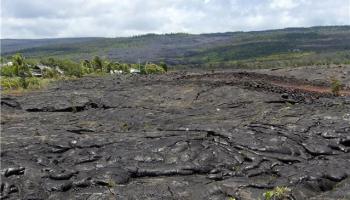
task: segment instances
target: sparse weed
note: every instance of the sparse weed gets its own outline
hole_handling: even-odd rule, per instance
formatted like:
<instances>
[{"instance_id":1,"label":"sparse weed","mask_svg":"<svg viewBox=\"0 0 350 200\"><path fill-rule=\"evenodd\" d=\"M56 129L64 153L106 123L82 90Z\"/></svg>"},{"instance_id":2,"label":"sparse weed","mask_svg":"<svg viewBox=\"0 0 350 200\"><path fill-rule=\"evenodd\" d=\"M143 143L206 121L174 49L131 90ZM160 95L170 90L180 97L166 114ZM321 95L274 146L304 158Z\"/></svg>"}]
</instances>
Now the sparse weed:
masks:
<instances>
[{"instance_id":1,"label":"sparse weed","mask_svg":"<svg viewBox=\"0 0 350 200\"><path fill-rule=\"evenodd\" d=\"M333 95L338 96L340 95L340 91L342 87L341 83L338 79L334 78L332 78L331 81L331 90Z\"/></svg>"},{"instance_id":2,"label":"sparse weed","mask_svg":"<svg viewBox=\"0 0 350 200\"><path fill-rule=\"evenodd\" d=\"M129 131L130 129L129 125L127 123L123 123L121 126L121 129L124 131Z\"/></svg>"},{"instance_id":3,"label":"sparse weed","mask_svg":"<svg viewBox=\"0 0 350 200\"><path fill-rule=\"evenodd\" d=\"M278 186L273 189L273 190L268 191L263 194L265 200L282 200L286 199L290 195L291 189L287 187L280 186Z\"/></svg>"},{"instance_id":4,"label":"sparse weed","mask_svg":"<svg viewBox=\"0 0 350 200\"><path fill-rule=\"evenodd\" d=\"M109 179L107 186L107 187L112 188L116 186L116 184L114 180L113 179Z\"/></svg>"},{"instance_id":5,"label":"sparse weed","mask_svg":"<svg viewBox=\"0 0 350 200\"><path fill-rule=\"evenodd\" d=\"M234 165L232 168L233 171L237 172L241 170L241 169L240 165Z\"/></svg>"}]
</instances>

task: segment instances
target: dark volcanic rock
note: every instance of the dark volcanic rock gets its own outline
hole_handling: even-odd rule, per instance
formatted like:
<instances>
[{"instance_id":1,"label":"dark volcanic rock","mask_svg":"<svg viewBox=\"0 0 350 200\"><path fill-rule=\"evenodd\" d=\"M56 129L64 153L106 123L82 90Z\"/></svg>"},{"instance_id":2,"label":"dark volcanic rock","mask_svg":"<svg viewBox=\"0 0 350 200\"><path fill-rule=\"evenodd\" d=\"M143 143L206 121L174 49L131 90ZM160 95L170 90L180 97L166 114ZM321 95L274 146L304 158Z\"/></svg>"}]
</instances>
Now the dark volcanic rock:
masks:
<instances>
[{"instance_id":1,"label":"dark volcanic rock","mask_svg":"<svg viewBox=\"0 0 350 200\"><path fill-rule=\"evenodd\" d=\"M350 159L349 147L350 107L345 98L314 94L301 91L292 91L272 85L268 81L277 81L282 78L246 73L229 73L189 75L178 73L171 73L167 75L141 76L122 76L99 78L85 78L78 80L59 82L49 89L38 93L29 93L22 96L2 98L1 129L1 199L221 199L232 197L239 199L263 199L263 193L277 186L285 186L289 188L294 199L350 199L349 191Z\"/></svg>"},{"instance_id":2,"label":"dark volcanic rock","mask_svg":"<svg viewBox=\"0 0 350 200\"><path fill-rule=\"evenodd\" d=\"M14 175L20 175L24 174L25 167L24 169L24 167L20 167L18 168L10 168L6 169L6 170L4 174L5 177L8 177Z\"/></svg>"}]
</instances>

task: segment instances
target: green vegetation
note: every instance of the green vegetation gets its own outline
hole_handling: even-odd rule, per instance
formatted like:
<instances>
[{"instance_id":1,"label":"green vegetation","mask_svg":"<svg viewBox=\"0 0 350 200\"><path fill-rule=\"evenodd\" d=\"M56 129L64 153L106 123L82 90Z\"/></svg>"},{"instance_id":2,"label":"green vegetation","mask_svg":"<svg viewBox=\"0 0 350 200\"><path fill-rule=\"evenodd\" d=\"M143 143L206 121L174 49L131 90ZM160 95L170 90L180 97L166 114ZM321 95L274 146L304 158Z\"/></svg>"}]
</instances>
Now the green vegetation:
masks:
<instances>
[{"instance_id":1,"label":"green vegetation","mask_svg":"<svg viewBox=\"0 0 350 200\"><path fill-rule=\"evenodd\" d=\"M103 61L97 56L95 56L92 61L92 65L91 65L93 68L93 70L98 71L102 71L103 69Z\"/></svg>"},{"instance_id":2,"label":"green vegetation","mask_svg":"<svg viewBox=\"0 0 350 200\"><path fill-rule=\"evenodd\" d=\"M58 70L51 68L44 68L42 71L42 77L44 78L55 79L59 78L60 74Z\"/></svg>"},{"instance_id":3,"label":"green vegetation","mask_svg":"<svg viewBox=\"0 0 350 200\"><path fill-rule=\"evenodd\" d=\"M122 123L121 128L121 130L125 131L129 131L130 129L129 125L126 123Z\"/></svg>"},{"instance_id":4,"label":"green vegetation","mask_svg":"<svg viewBox=\"0 0 350 200\"><path fill-rule=\"evenodd\" d=\"M146 64L144 68L144 71L140 71L141 73L146 74L150 74L165 73L167 69L166 65L161 66L154 64Z\"/></svg>"},{"instance_id":5,"label":"green vegetation","mask_svg":"<svg viewBox=\"0 0 350 200\"><path fill-rule=\"evenodd\" d=\"M13 77L17 76L16 68L12 66L4 66L0 68L0 72L1 76L9 77Z\"/></svg>"},{"instance_id":6,"label":"green vegetation","mask_svg":"<svg viewBox=\"0 0 350 200\"><path fill-rule=\"evenodd\" d=\"M263 195L265 199L266 200L283 200L288 198L290 194L291 190L290 188L286 187L277 187L272 190L265 192Z\"/></svg>"},{"instance_id":7,"label":"green vegetation","mask_svg":"<svg viewBox=\"0 0 350 200\"><path fill-rule=\"evenodd\" d=\"M168 66L163 62L161 62L160 61L159 66L162 67L165 72L169 71L168 70Z\"/></svg>"},{"instance_id":8,"label":"green vegetation","mask_svg":"<svg viewBox=\"0 0 350 200\"><path fill-rule=\"evenodd\" d=\"M51 57L57 59L70 59L76 61L94 58L84 65L102 71L103 67L111 69L114 63L109 66L104 60L94 56L108 55L109 59L132 63L141 62L153 61L161 66L163 61L178 69L201 68L212 70L216 68L261 68L294 67L312 65L350 64L350 26L327 26L323 27L299 28L291 28L276 30L248 32L236 32L205 34L196 35L183 33L177 34L150 34L138 36L121 38L80 38L45 40L2 40L3 49L2 56L6 57L17 52L22 53L29 58L38 59ZM141 70L142 66L137 65L133 68Z\"/></svg>"},{"instance_id":9,"label":"green vegetation","mask_svg":"<svg viewBox=\"0 0 350 200\"><path fill-rule=\"evenodd\" d=\"M117 186L115 185L117 185L113 179L109 179L108 184L107 182L107 187L112 188Z\"/></svg>"},{"instance_id":10,"label":"green vegetation","mask_svg":"<svg viewBox=\"0 0 350 200\"><path fill-rule=\"evenodd\" d=\"M35 89L40 89L46 87L49 82L51 81L50 79L46 79L33 77L27 78L24 80L19 77L1 77L0 83L1 87L5 90L9 90L26 89L32 90Z\"/></svg>"},{"instance_id":11,"label":"green vegetation","mask_svg":"<svg viewBox=\"0 0 350 200\"><path fill-rule=\"evenodd\" d=\"M25 63L24 59L21 54L17 54L13 56L12 57L12 61L11 66L5 67L3 67L5 68L0 70L1 75L4 74L9 77L19 77L15 79L2 79L1 81L4 85L4 87L14 88L19 87L26 89L32 84L38 84L36 80L30 79L27 78L32 76L32 75L29 68L29 65Z\"/></svg>"},{"instance_id":12,"label":"green vegetation","mask_svg":"<svg viewBox=\"0 0 350 200\"><path fill-rule=\"evenodd\" d=\"M264 68L280 68L289 67L312 66L318 66L341 65L350 65L350 51L324 52L318 52L306 51L304 52L291 52L277 53L259 57L255 57L247 59L234 59L226 61L209 61L205 63L201 64L181 65L177 67L182 68L188 68L189 66L194 67L199 67L211 70L217 68L247 68L251 69Z\"/></svg>"},{"instance_id":13,"label":"green vegetation","mask_svg":"<svg viewBox=\"0 0 350 200\"><path fill-rule=\"evenodd\" d=\"M331 90L333 95L338 96L340 95L340 91L342 87L341 83L338 79L334 78L332 78L331 81Z\"/></svg>"},{"instance_id":14,"label":"green vegetation","mask_svg":"<svg viewBox=\"0 0 350 200\"><path fill-rule=\"evenodd\" d=\"M117 74L126 73L152 74L163 73L167 72L167 66L164 62L160 65L149 63L144 64L146 65L114 62L109 60L104 60L97 56L96 56L91 60L84 60L80 62L76 62L72 60L66 59L45 58L43 59L25 59L21 54L17 54L7 59L2 59L2 66L0 67L1 83L2 89L6 90L29 89L38 89L43 87L51 80L64 79L72 77L73 78L79 78L85 75L94 75L99 76L117 73Z\"/></svg>"}]
</instances>

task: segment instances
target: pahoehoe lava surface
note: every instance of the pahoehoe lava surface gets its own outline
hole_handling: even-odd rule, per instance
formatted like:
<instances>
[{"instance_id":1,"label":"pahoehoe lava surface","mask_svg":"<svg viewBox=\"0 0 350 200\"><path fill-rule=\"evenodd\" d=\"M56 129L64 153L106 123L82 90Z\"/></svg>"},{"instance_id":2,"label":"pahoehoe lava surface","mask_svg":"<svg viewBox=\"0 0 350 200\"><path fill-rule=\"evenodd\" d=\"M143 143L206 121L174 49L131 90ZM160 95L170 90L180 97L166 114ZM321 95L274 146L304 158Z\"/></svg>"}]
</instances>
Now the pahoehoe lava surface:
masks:
<instances>
[{"instance_id":1,"label":"pahoehoe lava surface","mask_svg":"<svg viewBox=\"0 0 350 200\"><path fill-rule=\"evenodd\" d=\"M350 101L349 97L338 97L282 87L273 83L284 81L296 82L295 80L276 76L242 72L213 74L198 74L172 73L165 75L141 76L121 76L98 78L85 78L78 80L59 82L44 91L23 94L22 96L4 96L1 100L1 199L204 199L227 199L231 197L238 199L261 199L264 192L278 186L285 186L292 189L290 199L350 199Z\"/></svg>"}]
</instances>

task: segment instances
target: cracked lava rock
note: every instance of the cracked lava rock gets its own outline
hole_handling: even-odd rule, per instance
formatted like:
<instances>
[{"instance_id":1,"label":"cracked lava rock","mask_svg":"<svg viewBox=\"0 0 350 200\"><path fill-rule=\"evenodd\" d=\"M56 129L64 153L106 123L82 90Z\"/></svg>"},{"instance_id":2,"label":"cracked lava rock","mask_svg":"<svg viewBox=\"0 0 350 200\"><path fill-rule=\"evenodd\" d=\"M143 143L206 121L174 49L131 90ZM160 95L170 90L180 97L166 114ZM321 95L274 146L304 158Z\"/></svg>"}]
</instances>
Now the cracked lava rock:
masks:
<instances>
[{"instance_id":1,"label":"cracked lava rock","mask_svg":"<svg viewBox=\"0 0 350 200\"><path fill-rule=\"evenodd\" d=\"M97 78L87 77L82 79L57 82L46 90L18 95L3 95L1 102L1 199L158 199L263 199L263 193L280 185L292 189L285 199L350 199L350 100L348 96L335 97L330 94L294 89L282 85L299 82L295 78L252 72L224 72L212 74L175 72L164 75L140 76L126 75ZM312 84L312 81L302 80L300 84Z\"/></svg>"}]
</instances>

